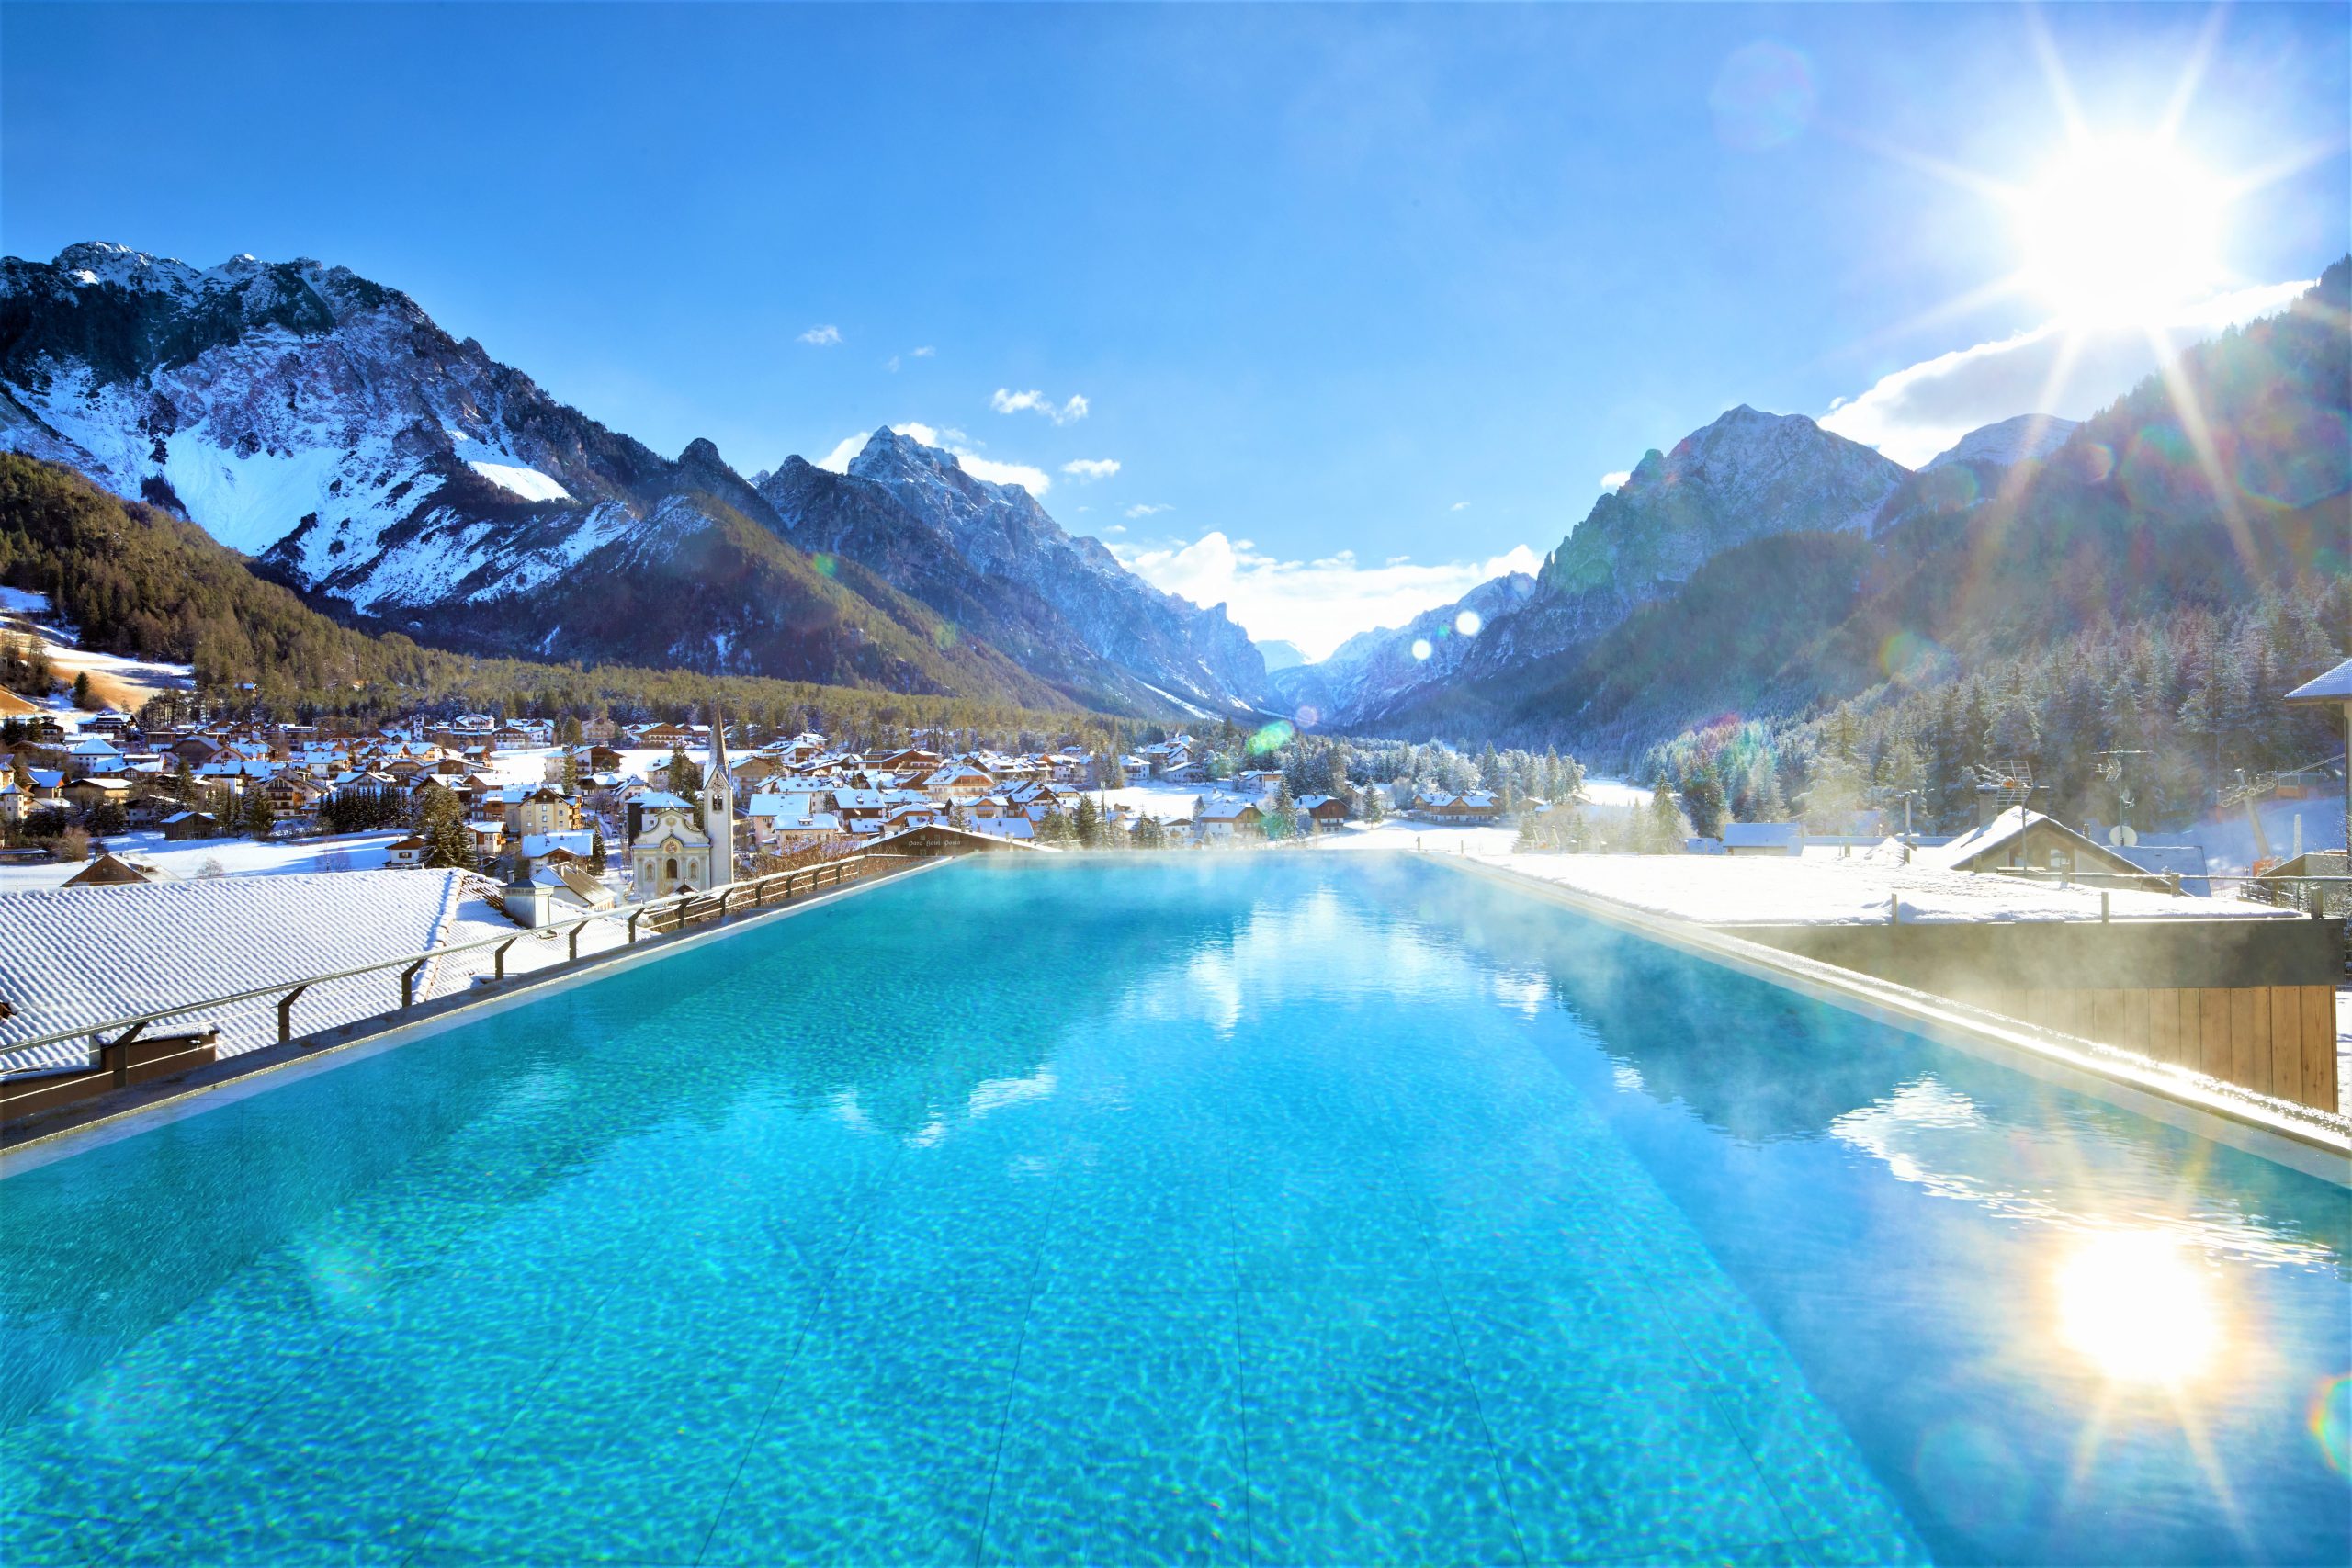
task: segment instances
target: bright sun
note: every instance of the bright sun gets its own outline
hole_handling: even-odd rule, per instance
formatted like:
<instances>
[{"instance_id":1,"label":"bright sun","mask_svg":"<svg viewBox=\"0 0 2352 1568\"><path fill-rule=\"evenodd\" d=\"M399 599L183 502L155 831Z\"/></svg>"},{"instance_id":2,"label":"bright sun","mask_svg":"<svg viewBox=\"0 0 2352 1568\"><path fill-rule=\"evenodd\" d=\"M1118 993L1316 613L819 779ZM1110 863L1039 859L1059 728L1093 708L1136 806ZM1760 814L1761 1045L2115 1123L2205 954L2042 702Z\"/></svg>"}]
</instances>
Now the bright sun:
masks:
<instances>
[{"instance_id":1,"label":"bright sun","mask_svg":"<svg viewBox=\"0 0 2352 1568\"><path fill-rule=\"evenodd\" d=\"M2076 147L2017 199L2017 217L2030 285L2073 325L2163 324L2181 307L2201 298L2222 276L2219 251L2227 197L2219 182L2171 146L2158 141L2111 141Z\"/></svg>"}]
</instances>

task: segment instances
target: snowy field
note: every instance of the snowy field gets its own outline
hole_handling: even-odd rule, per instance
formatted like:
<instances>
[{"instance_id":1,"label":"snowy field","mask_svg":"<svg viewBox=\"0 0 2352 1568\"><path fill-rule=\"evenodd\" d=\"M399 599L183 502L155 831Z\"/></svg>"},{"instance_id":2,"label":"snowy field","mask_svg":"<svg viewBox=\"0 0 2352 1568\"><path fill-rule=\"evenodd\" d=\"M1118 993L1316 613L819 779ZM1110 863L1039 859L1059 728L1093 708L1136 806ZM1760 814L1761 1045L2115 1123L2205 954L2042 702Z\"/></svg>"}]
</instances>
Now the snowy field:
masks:
<instances>
[{"instance_id":1,"label":"snowy field","mask_svg":"<svg viewBox=\"0 0 2352 1568\"><path fill-rule=\"evenodd\" d=\"M387 846L405 835L400 831L382 831L314 839L260 842L240 837L168 842L158 830L119 834L105 840L109 851L135 863L155 865L172 878L195 878L215 862L223 874L235 876L294 874L385 868ZM56 863L0 868L0 895L58 887L86 868L85 863Z\"/></svg>"},{"instance_id":2,"label":"snowy field","mask_svg":"<svg viewBox=\"0 0 2352 1568\"><path fill-rule=\"evenodd\" d=\"M1895 862L1861 855L1844 861L1776 857L1605 854L1514 854L1505 846L1467 852L1483 863L1645 911L1707 924L1874 924L1887 921L1891 900L1900 899L1900 919L1908 923L2099 920L2103 908L2100 891ZM2115 919L2301 918L2260 904L2118 889L2107 894L2107 908Z\"/></svg>"},{"instance_id":3,"label":"snowy field","mask_svg":"<svg viewBox=\"0 0 2352 1568\"><path fill-rule=\"evenodd\" d=\"M2262 803L2258 809L2270 854L2282 858L2291 854L2299 818L2301 842L2306 851L2345 847L2344 797L2339 794L2297 800L2275 799ZM2258 853L2253 829L2243 808L2212 814L2186 829L2152 829L2141 834L2143 844L2193 843L2205 849L2210 870L2218 874L2247 872Z\"/></svg>"}]
</instances>

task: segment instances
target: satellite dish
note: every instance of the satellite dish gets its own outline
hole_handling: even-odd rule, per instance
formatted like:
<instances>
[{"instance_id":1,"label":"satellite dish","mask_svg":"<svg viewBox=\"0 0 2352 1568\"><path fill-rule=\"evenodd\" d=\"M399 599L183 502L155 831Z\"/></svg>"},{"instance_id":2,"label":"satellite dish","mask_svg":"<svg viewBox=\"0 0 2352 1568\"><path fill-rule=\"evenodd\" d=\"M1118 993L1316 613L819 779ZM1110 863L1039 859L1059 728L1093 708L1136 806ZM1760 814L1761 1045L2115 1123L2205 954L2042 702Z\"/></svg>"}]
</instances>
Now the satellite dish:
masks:
<instances>
[{"instance_id":1,"label":"satellite dish","mask_svg":"<svg viewBox=\"0 0 2352 1568\"><path fill-rule=\"evenodd\" d=\"M2118 847L2130 847L2137 844L2137 834L2129 825L2118 825L2110 829L2108 836L2111 844Z\"/></svg>"}]
</instances>

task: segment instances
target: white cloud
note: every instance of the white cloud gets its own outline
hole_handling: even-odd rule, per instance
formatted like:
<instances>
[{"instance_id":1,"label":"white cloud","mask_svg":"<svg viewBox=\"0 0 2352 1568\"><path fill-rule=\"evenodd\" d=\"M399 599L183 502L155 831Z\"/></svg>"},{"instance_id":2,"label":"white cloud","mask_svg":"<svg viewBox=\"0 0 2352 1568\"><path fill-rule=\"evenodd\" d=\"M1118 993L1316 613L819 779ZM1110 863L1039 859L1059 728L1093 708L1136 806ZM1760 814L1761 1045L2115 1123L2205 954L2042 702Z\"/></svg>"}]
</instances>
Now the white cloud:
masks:
<instances>
[{"instance_id":1,"label":"white cloud","mask_svg":"<svg viewBox=\"0 0 2352 1568\"><path fill-rule=\"evenodd\" d=\"M952 427L942 429L918 422L894 423L890 428L922 444L950 452L965 473L988 482L1022 485L1035 497L1042 497L1051 489L1051 477L1039 468L988 458L967 449L963 444L969 439L964 433ZM860 433L845 437L813 466L837 473L846 473L851 463L871 438L870 433Z\"/></svg>"},{"instance_id":2,"label":"white cloud","mask_svg":"<svg viewBox=\"0 0 2352 1568\"><path fill-rule=\"evenodd\" d=\"M1508 572L1537 570L1541 558L1524 544L1494 559L1423 565L1397 557L1378 567L1363 567L1350 550L1312 561L1286 560L1258 553L1250 543L1213 531L1193 541L1153 548L1123 544L1111 547L1123 561L1155 585L1206 606L1220 604L1255 638L1286 638L1315 658L1324 657L1350 636L1374 626L1401 625L1420 612L1452 602L1480 583Z\"/></svg>"},{"instance_id":3,"label":"white cloud","mask_svg":"<svg viewBox=\"0 0 2352 1568\"><path fill-rule=\"evenodd\" d=\"M797 341L803 344L817 346L827 346L837 345L842 342L842 335L835 325L826 324L813 327L798 334Z\"/></svg>"},{"instance_id":4,"label":"white cloud","mask_svg":"<svg viewBox=\"0 0 2352 1568\"><path fill-rule=\"evenodd\" d=\"M998 388L991 396L990 406L996 412L1008 414L1025 411L1042 413L1057 425L1086 418L1090 411L1089 401L1083 395L1074 395L1058 406L1042 392L1035 389L1015 392L1004 388Z\"/></svg>"},{"instance_id":5,"label":"white cloud","mask_svg":"<svg viewBox=\"0 0 2352 1568\"><path fill-rule=\"evenodd\" d=\"M1126 508L1124 514L1130 519L1141 519L1174 510L1172 504L1159 503L1136 503Z\"/></svg>"},{"instance_id":6,"label":"white cloud","mask_svg":"<svg viewBox=\"0 0 2352 1568\"><path fill-rule=\"evenodd\" d=\"M1896 461L1915 468L1951 446L1968 432L2016 415L2039 412L2077 420L2088 417L2159 368L2159 344L2137 325L2074 332L2051 322L2005 339L1958 350L1891 373L1857 397L1838 400L1819 422L1824 428L1876 448ZM2177 345L2286 308L2312 284L2291 282L2237 290L2185 310L2160 332Z\"/></svg>"},{"instance_id":7,"label":"white cloud","mask_svg":"<svg viewBox=\"0 0 2352 1568\"><path fill-rule=\"evenodd\" d=\"M1112 525L1102 530L1103 534L1119 535L1124 534L1127 531L1124 524Z\"/></svg>"},{"instance_id":8,"label":"white cloud","mask_svg":"<svg viewBox=\"0 0 2352 1568\"><path fill-rule=\"evenodd\" d=\"M922 358L932 357L935 355L935 346L926 344L917 347L911 351L910 357Z\"/></svg>"},{"instance_id":9,"label":"white cloud","mask_svg":"<svg viewBox=\"0 0 2352 1568\"><path fill-rule=\"evenodd\" d=\"M1468 509L1471 503L1466 501L1459 501L1454 502L1448 508L1449 512L1457 513Z\"/></svg>"},{"instance_id":10,"label":"white cloud","mask_svg":"<svg viewBox=\"0 0 2352 1568\"><path fill-rule=\"evenodd\" d=\"M1120 471L1121 465L1116 459L1104 458L1101 459L1077 459L1062 464L1061 472L1082 480L1091 480L1110 478Z\"/></svg>"},{"instance_id":11,"label":"white cloud","mask_svg":"<svg viewBox=\"0 0 2352 1568\"><path fill-rule=\"evenodd\" d=\"M887 371L895 373L900 369L901 366L900 356L894 355L884 362L884 367Z\"/></svg>"},{"instance_id":12,"label":"white cloud","mask_svg":"<svg viewBox=\"0 0 2352 1568\"><path fill-rule=\"evenodd\" d=\"M1631 476L1630 470L1618 470L1604 474L1600 479L1600 484L1602 491L1613 491L1630 481Z\"/></svg>"}]
</instances>

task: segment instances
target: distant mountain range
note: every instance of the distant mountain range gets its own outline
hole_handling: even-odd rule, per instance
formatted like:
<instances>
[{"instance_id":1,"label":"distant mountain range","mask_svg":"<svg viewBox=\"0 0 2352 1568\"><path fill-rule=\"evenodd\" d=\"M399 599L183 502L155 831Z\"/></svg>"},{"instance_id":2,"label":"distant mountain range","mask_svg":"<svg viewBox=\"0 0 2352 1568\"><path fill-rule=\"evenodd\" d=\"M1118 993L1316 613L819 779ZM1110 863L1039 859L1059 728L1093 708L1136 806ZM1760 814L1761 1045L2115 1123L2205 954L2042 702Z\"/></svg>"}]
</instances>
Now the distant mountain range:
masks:
<instances>
[{"instance_id":1,"label":"distant mountain range","mask_svg":"<svg viewBox=\"0 0 2352 1568\"><path fill-rule=\"evenodd\" d=\"M1560 741L1606 759L1710 716L1798 714L1961 656L2189 604L2238 605L2299 575L2352 570L2350 259L2291 310L2185 351L2173 375L2192 412L2156 378L2083 424L2029 413L1973 432L1915 473L1804 418L1736 407L1666 451L1647 452L1531 574L1500 577L1401 627L1360 634L1318 663L1140 580L1094 540L1069 536L1023 489L975 479L951 455L885 428L838 474L796 457L747 479L703 439L671 459L557 401L471 341L453 341L408 297L334 266L238 258L205 272L111 245L79 244L50 262L0 261L0 446L74 468L114 492L184 516L345 623L470 652L726 672L1117 713L1182 723L1282 711L1323 727L1405 736Z\"/></svg>"},{"instance_id":2,"label":"distant mountain range","mask_svg":"<svg viewBox=\"0 0 2352 1568\"><path fill-rule=\"evenodd\" d=\"M1271 682L1283 705L1313 706L1325 726L1395 735L1555 740L1622 761L1649 740L1713 716L1793 714L1932 669L1941 655L1999 651L2184 605L2236 606L2297 577L2352 572L2352 259L2337 263L2294 309L2184 351L2176 373L2191 412L2155 377L2088 422L2025 415L1974 431L1915 473L1800 417L1736 408L1664 454L1653 451L1567 535L1535 578L1499 578L1405 627L1359 636L1320 664L1274 671ZM1464 609L1480 617L1475 637L1444 637Z\"/></svg>"},{"instance_id":3,"label":"distant mountain range","mask_svg":"<svg viewBox=\"0 0 2352 1568\"><path fill-rule=\"evenodd\" d=\"M948 455L884 430L842 477L792 458L755 487L700 439L673 460L559 402L471 340L452 340L407 295L318 262L263 263L244 255L206 271L107 243L73 245L51 262L0 261L0 446L75 468L108 489L185 516L341 619L469 651L763 675L1182 719L1250 711L1265 692L1263 660L1220 608L1206 611L1136 579L1092 540L1071 539L1023 489L973 479Z\"/></svg>"}]
</instances>

